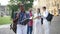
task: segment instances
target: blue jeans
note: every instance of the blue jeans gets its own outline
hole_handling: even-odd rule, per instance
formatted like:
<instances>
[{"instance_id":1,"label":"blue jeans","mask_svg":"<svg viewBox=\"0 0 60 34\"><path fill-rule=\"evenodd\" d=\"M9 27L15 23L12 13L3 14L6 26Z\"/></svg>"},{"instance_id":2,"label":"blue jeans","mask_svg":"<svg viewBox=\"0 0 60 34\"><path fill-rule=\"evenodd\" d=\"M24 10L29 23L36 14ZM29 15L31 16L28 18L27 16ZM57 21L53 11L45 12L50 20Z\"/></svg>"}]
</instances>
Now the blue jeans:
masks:
<instances>
[{"instance_id":1,"label":"blue jeans","mask_svg":"<svg viewBox=\"0 0 60 34\"><path fill-rule=\"evenodd\" d=\"M32 34L32 26L28 26L27 29L27 34Z\"/></svg>"}]
</instances>

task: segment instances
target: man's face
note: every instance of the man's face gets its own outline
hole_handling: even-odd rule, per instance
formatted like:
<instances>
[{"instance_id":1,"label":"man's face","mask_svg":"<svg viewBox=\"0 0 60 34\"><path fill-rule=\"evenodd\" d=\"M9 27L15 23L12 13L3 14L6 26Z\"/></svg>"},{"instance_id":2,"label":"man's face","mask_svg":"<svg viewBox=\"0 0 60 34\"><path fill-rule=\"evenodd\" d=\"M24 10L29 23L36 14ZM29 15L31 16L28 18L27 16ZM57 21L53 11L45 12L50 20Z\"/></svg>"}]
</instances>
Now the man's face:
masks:
<instances>
[{"instance_id":1,"label":"man's face","mask_svg":"<svg viewBox=\"0 0 60 34\"><path fill-rule=\"evenodd\" d=\"M24 11L24 7L22 6L20 6L20 10L23 11Z\"/></svg>"},{"instance_id":2,"label":"man's face","mask_svg":"<svg viewBox=\"0 0 60 34\"><path fill-rule=\"evenodd\" d=\"M43 11L46 11L46 7L42 7Z\"/></svg>"},{"instance_id":3,"label":"man's face","mask_svg":"<svg viewBox=\"0 0 60 34\"><path fill-rule=\"evenodd\" d=\"M46 9L42 8L44 12Z\"/></svg>"}]
</instances>

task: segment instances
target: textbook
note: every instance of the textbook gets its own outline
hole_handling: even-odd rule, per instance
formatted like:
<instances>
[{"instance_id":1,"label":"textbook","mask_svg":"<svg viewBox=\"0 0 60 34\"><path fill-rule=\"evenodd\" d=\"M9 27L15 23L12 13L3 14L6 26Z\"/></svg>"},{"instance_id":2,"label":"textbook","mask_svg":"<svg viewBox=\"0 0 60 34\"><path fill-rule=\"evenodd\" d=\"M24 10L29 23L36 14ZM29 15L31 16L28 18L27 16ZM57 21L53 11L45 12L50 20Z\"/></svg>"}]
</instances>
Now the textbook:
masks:
<instances>
[{"instance_id":1,"label":"textbook","mask_svg":"<svg viewBox=\"0 0 60 34\"><path fill-rule=\"evenodd\" d=\"M20 24L22 23L22 25L26 25L32 18L32 17L28 18L27 18L23 20L22 20Z\"/></svg>"}]
</instances>

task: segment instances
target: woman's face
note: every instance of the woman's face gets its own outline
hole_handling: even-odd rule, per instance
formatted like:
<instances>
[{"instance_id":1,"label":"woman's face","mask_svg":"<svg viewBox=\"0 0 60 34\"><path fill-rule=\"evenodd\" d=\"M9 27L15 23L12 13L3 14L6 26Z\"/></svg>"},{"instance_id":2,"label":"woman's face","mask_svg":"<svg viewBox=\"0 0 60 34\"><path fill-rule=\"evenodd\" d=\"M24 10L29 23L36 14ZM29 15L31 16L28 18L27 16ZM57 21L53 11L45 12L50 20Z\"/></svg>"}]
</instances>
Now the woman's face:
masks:
<instances>
[{"instance_id":1,"label":"woman's face","mask_svg":"<svg viewBox=\"0 0 60 34\"><path fill-rule=\"evenodd\" d=\"M38 13L40 13L40 9L38 9Z\"/></svg>"}]
</instances>

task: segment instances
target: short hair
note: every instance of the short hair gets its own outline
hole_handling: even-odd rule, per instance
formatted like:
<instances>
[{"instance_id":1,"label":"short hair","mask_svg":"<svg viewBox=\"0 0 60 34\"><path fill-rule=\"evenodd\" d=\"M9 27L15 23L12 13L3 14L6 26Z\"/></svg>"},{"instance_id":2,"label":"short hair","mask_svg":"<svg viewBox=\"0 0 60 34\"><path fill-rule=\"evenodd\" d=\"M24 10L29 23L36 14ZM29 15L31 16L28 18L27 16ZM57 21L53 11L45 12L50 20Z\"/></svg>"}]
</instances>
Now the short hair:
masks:
<instances>
[{"instance_id":1,"label":"short hair","mask_svg":"<svg viewBox=\"0 0 60 34\"><path fill-rule=\"evenodd\" d=\"M44 9L46 9L45 5L43 8Z\"/></svg>"}]
</instances>

